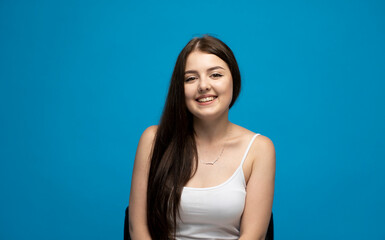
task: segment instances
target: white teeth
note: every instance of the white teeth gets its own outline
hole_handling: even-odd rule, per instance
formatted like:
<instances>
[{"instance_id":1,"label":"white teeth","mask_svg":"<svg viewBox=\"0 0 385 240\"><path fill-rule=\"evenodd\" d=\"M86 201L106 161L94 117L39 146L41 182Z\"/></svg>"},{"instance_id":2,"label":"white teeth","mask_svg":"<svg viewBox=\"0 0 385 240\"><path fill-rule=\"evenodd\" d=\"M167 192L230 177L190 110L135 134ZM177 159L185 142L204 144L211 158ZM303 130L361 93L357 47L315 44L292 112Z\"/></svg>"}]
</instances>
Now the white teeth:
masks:
<instances>
[{"instance_id":1,"label":"white teeth","mask_svg":"<svg viewBox=\"0 0 385 240\"><path fill-rule=\"evenodd\" d=\"M198 99L198 102L205 102L212 101L216 98L214 97L205 97L207 98L202 98Z\"/></svg>"}]
</instances>

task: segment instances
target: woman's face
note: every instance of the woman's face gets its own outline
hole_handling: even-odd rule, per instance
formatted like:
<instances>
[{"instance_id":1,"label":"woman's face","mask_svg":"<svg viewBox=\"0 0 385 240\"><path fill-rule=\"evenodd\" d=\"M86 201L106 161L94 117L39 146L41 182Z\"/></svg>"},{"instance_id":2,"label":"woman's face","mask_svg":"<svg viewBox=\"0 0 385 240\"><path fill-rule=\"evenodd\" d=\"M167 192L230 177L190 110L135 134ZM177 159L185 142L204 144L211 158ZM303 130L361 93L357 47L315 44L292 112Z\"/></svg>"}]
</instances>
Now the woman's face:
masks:
<instances>
[{"instance_id":1,"label":"woman's face","mask_svg":"<svg viewBox=\"0 0 385 240\"><path fill-rule=\"evenodd\" d=\"M222 116L222 114L228 111L232 99L233 91L233 82L231 73L227 64L220 58L213 54L206 53L199 51L194 51L187 57L184 80L185 98L188 110L197 118L210 120Z\"/></svg>"}]
</instances>

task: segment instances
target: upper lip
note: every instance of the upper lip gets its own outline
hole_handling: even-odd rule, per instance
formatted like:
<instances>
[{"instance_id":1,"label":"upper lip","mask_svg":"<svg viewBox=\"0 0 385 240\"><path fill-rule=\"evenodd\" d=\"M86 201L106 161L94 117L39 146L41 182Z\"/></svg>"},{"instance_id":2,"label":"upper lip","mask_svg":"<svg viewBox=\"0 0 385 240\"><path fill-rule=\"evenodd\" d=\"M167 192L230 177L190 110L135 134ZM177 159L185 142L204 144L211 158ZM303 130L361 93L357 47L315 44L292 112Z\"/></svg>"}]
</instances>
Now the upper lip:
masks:
<instances>
[{"instance_id":1,"label":"upper lip","mask_svg":"<svg viewBox=\"0 0 385 240\"><path fill-rule=\"evenodd\" d=\"M212 97L218 97L216 95L208 94L204 94L206 95L202 95L195 99L198 100L203 98Z\"/></svg>"}]
</instances>

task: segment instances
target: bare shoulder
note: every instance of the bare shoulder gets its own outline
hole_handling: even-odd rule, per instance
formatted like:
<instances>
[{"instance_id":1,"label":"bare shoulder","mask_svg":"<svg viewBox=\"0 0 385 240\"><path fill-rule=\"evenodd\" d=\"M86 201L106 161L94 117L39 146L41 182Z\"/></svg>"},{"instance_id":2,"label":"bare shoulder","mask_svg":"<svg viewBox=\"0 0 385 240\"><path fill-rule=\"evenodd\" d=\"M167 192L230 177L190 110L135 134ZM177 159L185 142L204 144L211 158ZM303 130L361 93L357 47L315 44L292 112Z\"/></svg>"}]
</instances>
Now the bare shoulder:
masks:
<instances>
[{"instance_id":1,"label":"bare shoulder","mask_svg":"<svg viewBox=\"0 0 385 240\"><path fill-rule=\"evenodd\" d=\"M140 141L151 142L154 140L158 127L157 125L152 125L154 126L150 126L146 129L145 130L142 134Z\"/></svg>"},{"instance_id":2,"label":"bare shoulder","mask_svg":"<svg viewBox=\"0 0 385 240\"><path fill-rule=\"evenodd\" d=\"M269 152L270 151L274 151L274 145L271 139L268 137L261 134L260 134L256 137L254 147L259 149L260 150Z\"/></svg>"},{"instance_id":3,"label":"bare shoulder","mask_svg":"<svg viewBox=\"0 0 385 240\"><path fill-rule=\"evenodd\" d=\"M273 141L268 137L263 135L259 134L256 138L253 144L251 149L250 149L252 153L254 161L253 162L254 167L261 164L266 166L267 165L271 167L275 168L275 149Z\"/></svg>"},{"instance_id":4,"label":"bare shoulder","mask_svg":"<svg viewBox=\"0 0 385 240\"><path fill-rule=\"evenodd\" d=\"M155 138L158 126L154 125L147 128L142 134L139 141L136 154L135 162L140 161L148 162L149 161Z\"/></svg>"}]
</instances>

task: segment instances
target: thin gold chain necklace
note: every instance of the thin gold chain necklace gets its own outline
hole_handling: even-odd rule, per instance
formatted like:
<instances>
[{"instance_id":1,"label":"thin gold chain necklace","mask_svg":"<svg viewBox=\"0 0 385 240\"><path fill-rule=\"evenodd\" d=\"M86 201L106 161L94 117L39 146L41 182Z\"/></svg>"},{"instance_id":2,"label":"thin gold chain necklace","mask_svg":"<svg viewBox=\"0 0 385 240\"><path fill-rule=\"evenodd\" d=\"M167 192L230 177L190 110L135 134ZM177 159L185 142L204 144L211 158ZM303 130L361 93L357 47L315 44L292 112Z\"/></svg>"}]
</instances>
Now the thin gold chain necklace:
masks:
<instances>
[{"instance_id":1,"label":"thin gold chain necklace","mask_svg":"<svg viewBox=\"0 0 385 240\"><path fill-rule=\"evenodd\" d=\"M212 162L205 162L201 160L199 161L202 163L206 165L214 165L220 158L221 157L225 147L224 145L218 157Z\"/></svg>"},{"instance_id":2,"label":"thin gold chain necklace","mask_svg":"<svg viewBox=\"0 0 385 240\"><path fill-rule=\"evenodd\" d=\"M203 164L212 166L213 165L219 160L222 155L224 151L226 142L227 142L227 137L229 136L226 136L226 139L224 143L221 151L217 158L215 160L211 162L205 162L201 160L199 161ZM228 131L225 132L227 132L226 135L228 135Z\"/></svg>"}]
</instances>

